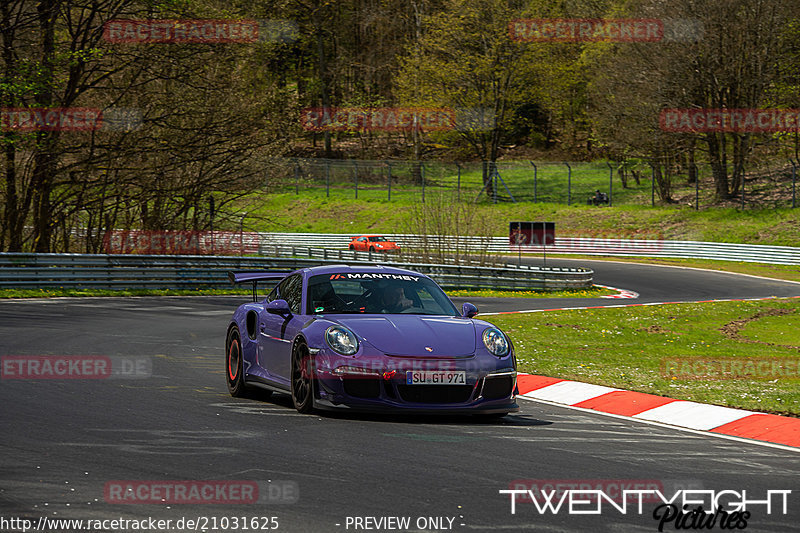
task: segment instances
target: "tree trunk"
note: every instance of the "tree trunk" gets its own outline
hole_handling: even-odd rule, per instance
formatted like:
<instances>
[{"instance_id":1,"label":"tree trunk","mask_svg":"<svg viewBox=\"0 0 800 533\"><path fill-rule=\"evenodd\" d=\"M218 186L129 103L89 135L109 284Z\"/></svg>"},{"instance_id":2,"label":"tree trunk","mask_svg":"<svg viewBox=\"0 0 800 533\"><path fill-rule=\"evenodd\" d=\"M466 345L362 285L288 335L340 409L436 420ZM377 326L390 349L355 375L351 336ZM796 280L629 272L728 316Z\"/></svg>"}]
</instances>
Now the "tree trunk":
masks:
<instances>
[{"instance_id":1,"label":"tree trunk","mask_svg":"<svg viewBox=\"0 0 800 533\"><path fill-rule=\"evenodd\" d=\"M35 192L34 203L34 251L38 253L46 253L50 251L52 227L50 197L57 166L56 146L57 134L53 132L38 133L38 140L33 157L34 166L32 180ZM59 0L42 0L37 7L38 19L41 44L41 66L43 83L42 88L36 95L35 101L38 107L52 107L54 98L53 89L55 82L54 72L55 42L55 22L59 7Z\"/></svg>"},{"instance_id":2,"label":"tree trunk","mask_svg":"<svg viewBox=\"0 0 800 533\"><path fill-rule=\"evenodd\" d=\"M733 139L733 172L731 186L731 196L738 196L744 185L744 179L745 163L749 149L750 134L745 134L741 135L735 135Z\"/></svg>"},{"instance_id":3,"label":"tree trunk","mask_svg":"<svg viewBox=\"0 0 800 533\"><path fill-rule=\"evenodd\" d=\"M727 163L725 159L724 147L720 146L720 140L715 133L708 133L705 137L709 150L709 156L713 179L714 179L716 194L718 200L725 200L730 198L728 184L727 167ZM724 145L725 140L723 135L722 141Z\"/></svg>"},{"instance_id":4,"label":"tree trunk","mask_svg":"<svg viewBox=\"0 0 800 533\"><path fill-rule=\"evenodd\" d=\"M0 240L0 250L5 246L6 236L8 232L8 246L7 250L10 252L22 252L22 232L24 216L20 216L19 199L16 186L17 172L15 160L16 154L16 150L12 140L5 145L6 171L5 173L6 185L4 221L2 232L2 240Z\"/></svg>"},{"instance_id":5,"label":"tree trunk","mask_svg":"<svg viewBox=\"0 0 800 533\"><path fill-rule=\"evenodd\" d=\"M324 109L329 110L331 106L330 89L328 70L325 48L322 19L324 18L321 13L322 6L321 2L317 1L314 6L313 17L316 35L318 75L321 86L321 95L322 105ZM326 158L330 158L332 150L330 131L326 130L323 132L324 144L324 153Z\"/></svg>"},{"instance_id":6,"label":"tree trunk","mask_svg":"<svg viewBox=\"0 0 800 533\"><path fill-rule=\"evenodd\" d=\"M693 139L690 143L690 145L687 156L688 162L688 184L693 185L699 180L698 171L696 164L695 153L695 143Z\"/></svg>"}]
</instances>

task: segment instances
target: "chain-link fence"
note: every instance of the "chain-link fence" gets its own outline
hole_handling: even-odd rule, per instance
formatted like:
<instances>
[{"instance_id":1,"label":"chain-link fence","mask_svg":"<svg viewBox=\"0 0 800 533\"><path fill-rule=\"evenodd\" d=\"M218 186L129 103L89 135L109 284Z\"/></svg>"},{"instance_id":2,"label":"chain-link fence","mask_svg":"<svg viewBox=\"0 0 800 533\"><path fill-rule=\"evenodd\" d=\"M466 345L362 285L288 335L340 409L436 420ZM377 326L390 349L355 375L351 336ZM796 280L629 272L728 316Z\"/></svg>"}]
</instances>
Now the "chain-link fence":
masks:
<instances>
[{"instance_id":1,"label":"chain-link fence","mask_svg":"<svg viewBox=\"0 0 800 533\"><path fill-rule=\"evenodd\" d=\"M396 201L407 199L424 202L429 195L445 193L459 201L502 202L547 202L571 205L586 204L601 206L632 205L681 204L697 208L719 204L719 185L709 164L680 165L672 164L656 165L640 160L586 162L542 162L532 161L459 163L455 162L309 159L284 159L272 164L265 184L270 191L330 197ZM754 168L744 173L739 186L734 188L732 177L728 202L746 207L797 207L797 176L800 171L796 162L790 161L783 164Z\"/></svg>"}]
</instances>

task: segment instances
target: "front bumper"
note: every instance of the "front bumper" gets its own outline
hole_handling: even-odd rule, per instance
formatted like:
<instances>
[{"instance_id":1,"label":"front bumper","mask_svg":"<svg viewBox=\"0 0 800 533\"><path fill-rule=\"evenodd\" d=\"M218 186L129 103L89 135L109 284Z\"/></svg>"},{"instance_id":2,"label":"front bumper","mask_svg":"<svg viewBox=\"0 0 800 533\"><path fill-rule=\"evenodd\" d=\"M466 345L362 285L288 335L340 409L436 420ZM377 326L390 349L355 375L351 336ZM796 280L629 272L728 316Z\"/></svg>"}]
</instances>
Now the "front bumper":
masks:
<instances>
[{"instance_id":1,"label":"front bumper","mask_svg":"<svg viewBox=\"0 0 800 533\"><path fill-rule=\"evenodd\" d=\"M464 359L398 361L392 357L386 357L382 363L359 366L350 361L333 360L315 366L316 391L315 406L321 409L338 410L379 411L395 410L410 413L464 414L468 413L483 414L518 412L519 408L516 402L517 387L515 368L506 366L513 358L505 362L493 358L484 358L481 365L476 357ZM421 369L430 370L464 371L467 383L460 385L407 384L406 371Z\"/></svg>"}]
</instances>

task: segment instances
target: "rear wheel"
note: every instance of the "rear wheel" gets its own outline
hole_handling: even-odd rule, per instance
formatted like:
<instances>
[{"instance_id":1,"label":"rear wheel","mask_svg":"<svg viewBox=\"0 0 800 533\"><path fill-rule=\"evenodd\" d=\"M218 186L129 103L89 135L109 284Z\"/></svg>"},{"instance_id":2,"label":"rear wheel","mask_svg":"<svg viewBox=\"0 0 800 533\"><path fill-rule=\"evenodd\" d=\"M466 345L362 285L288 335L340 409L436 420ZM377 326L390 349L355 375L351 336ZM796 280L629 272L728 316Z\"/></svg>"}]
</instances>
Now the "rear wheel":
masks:
<instances>
[{"instance_id":1,"label":"rear wheel","mask_svg":"<svg viewBox=\"0 0 800 533\"><path fill-rule=\"evenodd\" d=\"M238 328L234 327L229 330L226 342L226 362L225 366L227 386L230 394L235 397L241 397L245 396L245 385L243 375L243 363L240 336Z\"/></svg>"},{"instance_id":2,"label":"rear wheel","mask_svg":"<svg viewBox=\"0 0 800 533\"><path fill-rule=\"evenodd\" d=\"M310 413L313 409L314 382L313 377L313 365L308 348L305 342L299 341L295 346L292 352L291 377L291 395L294 406L299 413Z\"/></svg>"},{"instance_id":3,"label":"rear wheel","mask_svg":"<svg viewBox=\"0 0 800 533\"><path fill-rule=\"evenodd\" d=\"M349 245L349 250L354 251L355 249L356 248L352 245Z\"/></svg>"}]
</instances>

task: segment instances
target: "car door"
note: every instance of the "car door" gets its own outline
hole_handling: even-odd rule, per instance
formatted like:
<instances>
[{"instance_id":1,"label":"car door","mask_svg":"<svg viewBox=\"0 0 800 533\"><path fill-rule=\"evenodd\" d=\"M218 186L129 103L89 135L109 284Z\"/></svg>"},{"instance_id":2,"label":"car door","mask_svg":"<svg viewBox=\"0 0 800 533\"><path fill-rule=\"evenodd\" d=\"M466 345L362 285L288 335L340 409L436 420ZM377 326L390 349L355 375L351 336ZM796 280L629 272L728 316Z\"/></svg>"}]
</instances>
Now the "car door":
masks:
<instances>
[{"instance_id":1,"label":"car door","mask_svg":"<svg viewBox=\"0 0 800 533\"><path fill-rule=\"evenodd\" d=\"M283 280L267 298L268 302L277 299L286 300L289 305L290 313L283 315L274 314L263 310L259 318L259 360L273 379L284 384L288 384L290 380L291 355L292 341L302 327L304 321L301 317L302 288L303 282L302 274L298 273Z\"/></svg>"}]
</instances>

